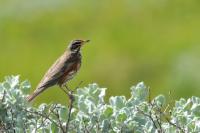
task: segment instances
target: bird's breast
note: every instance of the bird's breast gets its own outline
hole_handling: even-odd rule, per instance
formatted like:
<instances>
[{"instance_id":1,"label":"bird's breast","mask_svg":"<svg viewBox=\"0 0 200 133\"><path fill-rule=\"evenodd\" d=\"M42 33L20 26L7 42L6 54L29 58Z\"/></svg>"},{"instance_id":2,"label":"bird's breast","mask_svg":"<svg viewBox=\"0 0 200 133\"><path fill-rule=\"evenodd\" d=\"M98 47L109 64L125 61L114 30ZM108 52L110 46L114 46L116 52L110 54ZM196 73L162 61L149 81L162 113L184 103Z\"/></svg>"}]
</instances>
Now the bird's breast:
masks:
<instances>
[{"instance_id":1,"label":"bird's breast","mask_svg":"<svg viewBox=\"0 0 200 133\"><path fill-rule=\"evenodd\" d=\"M63 75L60 79L58 83L60 86L61 86L74 77L76 73L77 73L81 66L81 60L78 61L72 65L71 64L70 68L68 68L64 71Z\"/></svg>"}]
</instances>

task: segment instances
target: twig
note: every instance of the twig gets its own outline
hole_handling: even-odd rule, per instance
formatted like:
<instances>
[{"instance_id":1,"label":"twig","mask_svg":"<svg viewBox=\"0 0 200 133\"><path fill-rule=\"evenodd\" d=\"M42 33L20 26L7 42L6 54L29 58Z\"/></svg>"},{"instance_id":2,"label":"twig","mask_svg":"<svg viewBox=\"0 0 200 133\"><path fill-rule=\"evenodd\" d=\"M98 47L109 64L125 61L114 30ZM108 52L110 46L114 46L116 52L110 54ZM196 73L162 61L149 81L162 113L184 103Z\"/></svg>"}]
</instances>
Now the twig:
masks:
<instances>
[{"instance_id":1,"label":"twig","mask_svg":"<svg viewBox=\"0 0 200 133\"><path fill-rule=\"evenodd\" d=\"M161 120L159 119L162 119L155 114L156 120L159 126L159 128L160 130L158 131L162 133L163 131L162 132Z\"/></svg>"},{"instance_id":2,"label":"twig","mask_svg":"<svg viewBox=\"0 0 200 133\"><path fill-rule=\"evenodd\" d=\"M11 108L10 112L11 110L11 114L12 124L13 132L16 133L15 128L15 122L13 118L13 112Z\"/></svg>"},{"instance_id":3,"label":"twig","mask_svg":"<svg viewBox=\"0 0 200 133\"><path fill-rule=\"evenodd\" d=\"M152 112L150 110L149 114L144 113L143 111L138 108L137 108L139 112L140 112L145 116L149 117L153 123L154 127L157 129L159 128L157 127L155 122L153 118L152 117Z\"/></svg>"},{"instance_id":4,"label":"twig","mask_svg":"<svg viewBox=\"0 0 200 133\"><path fill-rule=\"evenodd\" d=\"M36 130L35 128L35 133L37 133L38 127L37 128L38 119L36 119L36 125L35 123L36 128L35 126Z\"/></svg>"},{"instance_id":5,"label":"twig","mask_svg":"<svg viewBox=\"0 0 200 133\"><path fill-rule=\"evenodd\" d=\"M71 112L73 107L73 103L75 99L74 100L73 91L71 91L68 93L69 99L69 107L68 118L66 124L66 132L68 132L70 119L71 117Z\"/></svg>"},{"instance_id":6,"label":"twig","mask_svg":"<svg viewBox=\"0 0 200 133\"><path fill-rule=\"evenodd\" d=\"M161 110L156 110L160 112L158 113L162 113L164 117L165 120L171 125L177 128L184 133L185 133L185 130L181 127L176 124L171 122L167 116L163 113L162 112Z\"/></svg>"},{"instance_id":7,"label":"twig","mask_svg":"<svg viewBox=\"0 0 200 133\"><path fill-rule=\"evenodd\" d=\"M65 133L65 129L63 128L62 123L60 119L60 117L57 109L56 108L56 113L54 113L57 118L61 129L63 133Z\"/></svg>"},{"instance_id":8,"label":"twig","mask_svg":"<svg viewBox=\"0 0 200 133\"><path fill-rule=\"evenodd\" d=\"M162 115L161 108L158 109L160 110L159 117L159 124L161 131L162 132L163 132L162 127Z\"/></svg>"},{"instance_id":9,"label":"twig","mask_svg":"<svg viewBox=\"0 0 200 133\"><path fill-rule=\"evenodd\" d=\"M32 113L38 115L47 119L53 123L58 127L60 126L52 119L47 115L45 115L41 113L34 111L24 110L27 112Z\"/></svg>"},{"instance_id":10,"label":"twig","mask_svg":"<svg viewBox=\"0 0 200 133\"><path fill-rule=\"evenodd\" d=\"M148 93L149 91L148 96L148 102L151 103L151 92L149 87L148 89Z\"/></svg>"},{"instance_id":11,"label":"twig","mask_svg":"<svg viewBox=\"0 0 200 133\"><path fill-rule=\"evenodd\" d=\"M85 128L84 132L89 133L89 132L85 123L85 121L83 122L84 126L84 130Z\"/></svg>"},{"instance_id":12,"label":"twig","mask_svg":"<svg viewBox=\"0 0 200 133\"><path fill-rule=\"evenodd\" d=\"M169 109L170 105L168 103L163 112L164 113Z\"/></svg>"},{"instance_id":13,"label":"twig","mask_svg":"<svg viewBox=\"0 0 200 133\"><path fill-rule=\"evenodd\" d=\"M174 123L173 123L166 117L165 116L166 121L171 125L177 128L184 133L185 133L185 130L179 126Z\"/></svg>"},{"instance_id":14,"label":"twig","mask_svg":"<svg viewBox=\"0 0 200 133\"><path fill-rule=\"evenodd\" d=\"M80 81L80 83L74 88L77 89L78 89L83 82L84 81Z\"/></svg>"}]
</instances>

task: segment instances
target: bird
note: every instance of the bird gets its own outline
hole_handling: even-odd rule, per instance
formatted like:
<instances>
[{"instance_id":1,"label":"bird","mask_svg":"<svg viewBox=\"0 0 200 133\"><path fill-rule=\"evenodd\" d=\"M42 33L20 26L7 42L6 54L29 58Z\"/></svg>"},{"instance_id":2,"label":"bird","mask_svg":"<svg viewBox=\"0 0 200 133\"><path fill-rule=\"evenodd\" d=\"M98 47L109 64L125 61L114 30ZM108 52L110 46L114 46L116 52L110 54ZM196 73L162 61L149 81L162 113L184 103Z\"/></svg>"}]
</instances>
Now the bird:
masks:
<instances>
[{"instance_id":1,"label":"bird","mask_svg":"<svg viewBox=\"0 0 200 133\"><path fill-rule=\"evenodd\" d=\"M37 86L34 92L26 98L28 102L30 102L34 99L40 94L48 88L51 87L55 85L57 85L61 88L66 85L68 81L72 79L77 73L79 70L81 66L82 57L81 54L81 50L82 46L90 41L91 40L87 40L75 39L70 42L66 50L65 51L55 62L48 70L44 75L42 79Z\"/></svg>"}]
</instances>

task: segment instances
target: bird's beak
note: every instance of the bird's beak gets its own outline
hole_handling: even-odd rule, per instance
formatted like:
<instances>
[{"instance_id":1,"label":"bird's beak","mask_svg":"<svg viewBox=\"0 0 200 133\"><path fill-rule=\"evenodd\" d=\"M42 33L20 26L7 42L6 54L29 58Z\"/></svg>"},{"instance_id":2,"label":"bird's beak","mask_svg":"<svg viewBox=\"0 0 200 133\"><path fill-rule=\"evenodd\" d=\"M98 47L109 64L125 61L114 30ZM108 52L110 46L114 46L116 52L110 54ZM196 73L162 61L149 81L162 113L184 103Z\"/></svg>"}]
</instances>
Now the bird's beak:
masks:
<instances>
[{"instance_id":1,"label":"bird's beak","mask_svg":"<svg viewBox=\"0 0 200 133\"><path fill-rule=\"evenodd\" d=\"M82 46L83 45L86 43L90 42L90 40L83 40Z\"/></svg>"}]
</instances>

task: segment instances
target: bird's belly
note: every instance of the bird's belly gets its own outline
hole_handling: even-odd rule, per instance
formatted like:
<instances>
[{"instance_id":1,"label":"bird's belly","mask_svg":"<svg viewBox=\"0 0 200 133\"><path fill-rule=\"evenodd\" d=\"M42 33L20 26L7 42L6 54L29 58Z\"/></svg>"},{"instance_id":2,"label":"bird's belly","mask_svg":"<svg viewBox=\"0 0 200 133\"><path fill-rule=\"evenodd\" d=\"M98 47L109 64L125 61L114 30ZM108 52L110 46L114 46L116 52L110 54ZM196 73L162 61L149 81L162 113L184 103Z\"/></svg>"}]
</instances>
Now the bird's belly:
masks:
<instances>
[{"instance_id":1,"label":"bird's belly","mask_svg":"<svg viewBox=\"0 0 200 133\"><path fill-rule=\"evenodd\" d=\"M61 78L60 82L57 83L61 86L65 84L67 83L65 82L67 82L73 78L76 74L80 68L80 65L82 64L78 63L74 65L71 67L72 68L64 72L63 76Z\"/></svg>"},{"instance_id":2,"label":"bird's belly","mask_svg":"<svg viewBox=\"0 0 200 133\"><path fill-rule=\"evenodd\" d=\"M77 71L73 71L69 72L69 73L66 77L64 81L64 83L65 83L70 80L76 75Z\"/></svg>"}]
</instances>

